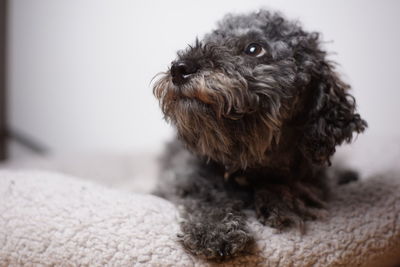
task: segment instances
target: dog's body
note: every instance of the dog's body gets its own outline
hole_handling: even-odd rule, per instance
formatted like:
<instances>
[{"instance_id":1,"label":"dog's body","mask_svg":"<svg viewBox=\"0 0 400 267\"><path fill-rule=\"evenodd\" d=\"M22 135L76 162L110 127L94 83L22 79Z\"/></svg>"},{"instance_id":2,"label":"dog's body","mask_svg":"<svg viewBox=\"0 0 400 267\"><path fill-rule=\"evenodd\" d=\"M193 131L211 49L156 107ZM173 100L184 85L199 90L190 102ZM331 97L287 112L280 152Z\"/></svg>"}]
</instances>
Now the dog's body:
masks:
<instances>
[{"instance_id":1,"label":"dog's body","mask_svg":"<svg viewBox=\"0 0 400 267\"><path fill-rule=\"evenodd\" d=\"M182 206L181 240L185 248L194 254L211 259L228 257L243 251L253 240L247 227L243 208L253 208L262 223L280 229L293 225L303 229L304 220L318 218L323 209L326 190L326 165L330 165L330 157L334 154L336 145L351 141L353 132L362 132L367 125L355 111L355 101L347 92L349 86L342 82L320 46L319 34L306 32L297 24L286 20L278 14L266 11L236 16L229 15L220 23L218 28L195 45L180 53L168 72L155 84L154 90L166 119L176 127L179 139L171 143L163 162L164 166L157 193Z\"/></svg>"}]
</instances>

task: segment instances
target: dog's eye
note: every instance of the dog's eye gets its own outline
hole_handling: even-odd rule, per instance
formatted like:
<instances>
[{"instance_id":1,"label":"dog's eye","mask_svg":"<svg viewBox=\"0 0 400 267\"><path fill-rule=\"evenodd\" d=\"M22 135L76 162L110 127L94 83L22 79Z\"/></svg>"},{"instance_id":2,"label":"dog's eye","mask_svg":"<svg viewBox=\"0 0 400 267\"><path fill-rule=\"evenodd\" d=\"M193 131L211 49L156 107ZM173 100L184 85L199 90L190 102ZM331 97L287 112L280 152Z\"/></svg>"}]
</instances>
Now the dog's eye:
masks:
<instances>
[{"instance_id":1,"label":"dog's eye","mask_svg":"<svg viewBox=\"0 0 400 267\"><path fill-rule=\"evenodd\" d=\"M266 52L266 51L263 46L257 43L251 43L245 48L244 52L248 55L256 57L260 57L264 55Z\"/></svg>"}]
</instances>

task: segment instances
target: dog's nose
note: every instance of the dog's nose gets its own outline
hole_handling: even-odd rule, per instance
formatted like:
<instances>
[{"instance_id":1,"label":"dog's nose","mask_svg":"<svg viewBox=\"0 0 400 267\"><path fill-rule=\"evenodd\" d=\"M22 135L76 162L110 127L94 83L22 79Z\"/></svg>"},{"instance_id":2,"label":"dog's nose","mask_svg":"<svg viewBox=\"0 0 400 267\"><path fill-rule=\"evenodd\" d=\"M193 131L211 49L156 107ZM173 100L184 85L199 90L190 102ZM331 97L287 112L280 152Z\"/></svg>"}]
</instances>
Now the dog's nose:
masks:
<instances>
[{"instance_id":1,"label":"dog's nose","mask_svg":"<svg viewBox=\"0 0 400 267\"><path fill-rule=\"evenodd\" d=\"M171 70L172 82L176 85L181 85L187 82L192 75L197 72L198 69L197 65L191 62L184 60L180 60L182 61L177 61L172 63Z\"/></svg>"}]
</instances>

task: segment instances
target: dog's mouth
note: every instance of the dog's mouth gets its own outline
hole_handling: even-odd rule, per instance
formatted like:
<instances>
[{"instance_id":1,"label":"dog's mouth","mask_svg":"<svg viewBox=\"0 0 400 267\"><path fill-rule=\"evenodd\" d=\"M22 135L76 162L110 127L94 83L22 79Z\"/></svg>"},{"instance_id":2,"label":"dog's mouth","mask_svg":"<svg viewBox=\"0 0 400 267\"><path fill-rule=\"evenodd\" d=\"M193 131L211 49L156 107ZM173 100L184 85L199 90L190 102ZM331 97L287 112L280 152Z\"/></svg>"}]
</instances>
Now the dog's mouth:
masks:
<instances>
[{"instance_id":1,"label":"dog's mouth","mask_svg":"<svg viewBox=\"0 0 400 267\"><path fill-rule=\"evenodd\" d=\"M170 82L170 88L167 88L170 92L177 100L199 102L208 105L214 104L219 99L216 99L216 91L209 87L209 82L210 80L209 75L200 73L200 74L191 75L187 82L183 84L175 84L173 81L173 76L168 74L168 78L173 82Z\"/></svg>"},{"instance_id":2,"label":"dog's mouth","mask_svg":"<svg viewBox=\"0 0 400 267\"><path fill-rule=\"evenodd\" d=\"M198 112L214 113L217 119L225 118L238 119L237 113L242 113L244 112L239 112L242 99L237 99L241 96L231 90L232 89L225 80L226 85L221 82L222 79L228 80L219 74L209 72L207 73L200 73L190 78L190 80L183 84L174 84L170 73L166 73L154 86L154 94L159 100L165 115L169 116L173 116L184 106L185 110L192 109L199 109Z\"/></svg>"},{"instance_id":3,"label":"dog's mouth","mask_svg":"<svg viewBox=\"0 0 400 267\"><path fill-rule=\"evenodd\" d=\"M256 112L260 108L259 103L259 98L249 90L247 81L239 75L236 75L239 77L232 77L227 75L221 71L214 70L212 71L208 71L200 72L195 75L186 83L182 85L176 85L171 82L169 82L170 87L166 88L171 97L173 97L175 101L180 101L191 102L202 106L202 111L205 106L212 111L217 119L225 118L226 119L237 120L246 115Z\"/></svg>"},{"instance_id":4,"label":"dog's mouth","mask_svg":"<svg viewBox=\"0 0 400 267\"><path fill-rule=\"evenodd\" d=\"M194 84L180 85L174 85L175 88L171 89L171 88L166 90L171 90L171 96L175 98L176 101L193 102L206 105L210 105L214 103L215 103L215 99L213 97L209 92L208 94L209 89L208 89L204 86L198 86L195 82Z\"/></svg>"},{"instance_id":5,"label":"dog's mouth","mask_svg":"<svg viewBox=\"0 0 400 267\"><path fill-rule=\"evenodd\" d=\"M212 112L214 115L214 110L211 105L194 96L190 96L181 95L177 96L175 100L174 100L176 108L176 112L178 112L178 110L182 110L183 107L187 110L191 110L193 112L199 112L211 114Z\"/></svg>"}]
</instances>

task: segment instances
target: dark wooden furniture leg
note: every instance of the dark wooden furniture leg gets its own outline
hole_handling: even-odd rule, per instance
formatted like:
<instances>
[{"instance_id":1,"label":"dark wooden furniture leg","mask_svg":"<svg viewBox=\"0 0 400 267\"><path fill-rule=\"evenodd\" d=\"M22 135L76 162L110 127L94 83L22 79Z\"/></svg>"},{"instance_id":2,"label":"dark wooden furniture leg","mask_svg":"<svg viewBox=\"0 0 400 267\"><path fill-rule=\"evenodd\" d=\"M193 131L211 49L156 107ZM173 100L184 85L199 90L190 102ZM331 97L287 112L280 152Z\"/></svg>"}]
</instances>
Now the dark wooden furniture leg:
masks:
<instances>
[{"instance_id":1,"label":"dark wooden furniture leg","mask_svg":"<svg viewBox=\"0 0 400 267\"><path fill-rule=\"evenodd\" d=\"M6 15L7 9L7 0L0 0L0 160L4 160L7 156L6 127L6 19L7 19Z\"/></svg>"}]
</instances>

